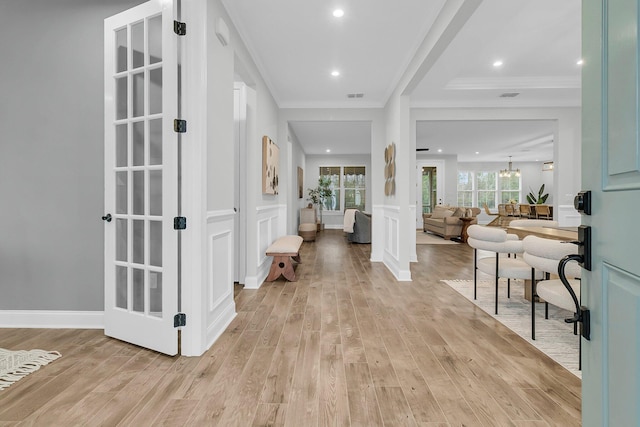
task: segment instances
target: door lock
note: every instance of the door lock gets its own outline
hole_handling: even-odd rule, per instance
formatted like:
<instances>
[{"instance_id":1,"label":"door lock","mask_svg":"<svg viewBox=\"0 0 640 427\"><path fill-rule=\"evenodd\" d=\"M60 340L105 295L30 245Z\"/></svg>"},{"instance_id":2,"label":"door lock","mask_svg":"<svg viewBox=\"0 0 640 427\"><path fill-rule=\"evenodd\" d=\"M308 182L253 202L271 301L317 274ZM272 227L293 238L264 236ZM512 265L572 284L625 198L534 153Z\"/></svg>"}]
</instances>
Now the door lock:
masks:
<instances>
[{"instance_id":1,"label":"door lock","mask_svg":"<svg viewBox=\"0 0 640 427\"><path fill-rule=\"evenodd\" d=\"M112 215L109 213L101 217L102 220L107 222L111 222L112 220Z\"/></svg>"},{"instance_id":2,"label":"door lock","mask_svg":"<svg viewBox=\"0 0 640 427\"><path fill-rule=\"evenodd\" d=\"M575 196L574 201L574 206L576 210L582 214L591 215L591 191L581 191Z\"/></svg>"}]
</instances>

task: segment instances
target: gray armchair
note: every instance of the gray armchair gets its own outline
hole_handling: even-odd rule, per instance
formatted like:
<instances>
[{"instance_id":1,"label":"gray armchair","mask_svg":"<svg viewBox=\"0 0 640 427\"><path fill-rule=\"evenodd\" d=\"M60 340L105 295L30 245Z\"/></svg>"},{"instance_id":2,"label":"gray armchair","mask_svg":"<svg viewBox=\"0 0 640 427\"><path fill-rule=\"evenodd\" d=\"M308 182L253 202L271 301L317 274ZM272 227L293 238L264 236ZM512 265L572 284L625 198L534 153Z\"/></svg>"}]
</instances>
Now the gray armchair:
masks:
<instances>
[{"instance_id":1,"label":"gray armchair","mask_svg":"<svg viewBox=\"0 0 640 427\"><path fill-rule=\"evenodd\" d=\"M347 237L348 241L355 243L371 243L371 218L370 214L366 214L360 211L355 211L355 222L353 228L353 233L347 233Z\"/></svg>"}]
</instances>

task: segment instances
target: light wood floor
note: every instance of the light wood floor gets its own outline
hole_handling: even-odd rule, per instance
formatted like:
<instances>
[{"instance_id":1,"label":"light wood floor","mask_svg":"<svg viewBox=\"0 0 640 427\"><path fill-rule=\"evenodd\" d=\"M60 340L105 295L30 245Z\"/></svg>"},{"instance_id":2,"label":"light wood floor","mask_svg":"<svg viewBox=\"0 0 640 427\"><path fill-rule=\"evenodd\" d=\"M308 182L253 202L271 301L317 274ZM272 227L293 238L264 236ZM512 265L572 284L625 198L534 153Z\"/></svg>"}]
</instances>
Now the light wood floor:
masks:
<instances>
[{"instance_id":1,"label":"light wood floor","mask_svg":"<svg viewBox=\"0 0 640 427\"><path fill-rule=\"evenodd\" d=\"M236 289L237 318L209 351L199 358L168 357L106 337L98 330L50 330L0 329L0 347L12 349L42 348L61 351L63 357L0 393L0 426L17 425L68 426L82 425L263 426L272 425L305 426L578 426L581 422L581 381L477 308L438 280L472 278L472 251L465 245L418 245L419 263L412 264L413 282L397 282L382 264L369 262L370 245L347 244L341 231L325 230L315 243L304 243L301 252L303 263L297 266L298 282L267 282L258 290Z\"/></svg>"}]
</instances>

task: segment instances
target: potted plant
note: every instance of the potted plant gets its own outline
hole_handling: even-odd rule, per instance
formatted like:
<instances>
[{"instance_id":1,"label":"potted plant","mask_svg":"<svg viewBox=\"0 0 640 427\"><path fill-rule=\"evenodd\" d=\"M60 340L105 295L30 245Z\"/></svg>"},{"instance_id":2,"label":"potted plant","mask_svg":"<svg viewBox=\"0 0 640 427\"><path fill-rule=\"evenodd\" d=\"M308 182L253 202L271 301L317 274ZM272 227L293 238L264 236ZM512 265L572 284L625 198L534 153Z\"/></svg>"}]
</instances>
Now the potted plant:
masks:
<instances>
[{"instance_id":1,"label":"potted plant","mask_svg":"<svg viewBox=\"0 0 640 427\"><path fill-rule=\"evenodd\" d=\"M537 197L533 192L530 187L530 192L526 197L529 204L544 204L548 198L549 194L544 194L545 184L542 184L538 192Z\"/></svg>"},{"instance_id":2,"label":"potted plant","mask_svg":"<svg viewBox=\"0 0 640 427\"><path fill-rule=\"evenodd\" d=\"M314 188L308 188L308 193L309 197L306 199L311 202L315 205L319 205L319 210L320 224L322 224L322 214L323 206L325 202L328 198L332 196L331 183L330 177L322 176L318 180L318 186Z\"/></svg>"}]
</instances>

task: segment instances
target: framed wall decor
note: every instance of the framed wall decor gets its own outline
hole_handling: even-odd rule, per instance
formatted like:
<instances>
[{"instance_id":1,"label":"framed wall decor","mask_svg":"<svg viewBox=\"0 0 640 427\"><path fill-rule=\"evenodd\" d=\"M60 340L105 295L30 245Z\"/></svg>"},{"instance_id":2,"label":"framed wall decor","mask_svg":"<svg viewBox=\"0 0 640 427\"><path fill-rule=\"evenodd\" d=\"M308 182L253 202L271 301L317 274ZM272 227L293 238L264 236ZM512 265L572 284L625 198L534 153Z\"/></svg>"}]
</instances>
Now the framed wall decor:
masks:
<instances>
[{"instance_id":1,"label":"framed wall decor","mask_svg":"<svg viewBox=\"0 0 640 427\"><path fill-rule=\"evenodd\" d=\"M262 180L263 194L276 195L278 194L279 173L279 147L267 136L263 136L262 141Z\"/></svg>"},{"instance_id":2,"label":"framed wall decor","mask_svg":"<svg viewBox=\"0 0 640 427\"><path fill-rule=\"evenodd\" d=\"M297 176L298 194L298 198L301 199L304 197L304 193L303 188L304 184L303 177L303 170L301 167L297 167Z\"/></svg>"},{"instance_id":3,"label":"framed wall decor","mask_svg":"<svg viewBox=\"0 0 640 427\"><path fill-rule=\"evenodd\" d=\"M384 170L385 178L385 185L384 190L386 196L391 196L395 194L395 164L396 150L395 143L392 143L385 148L384 156L385 158L385 166Z\"/></svg>"}]
</instances>

